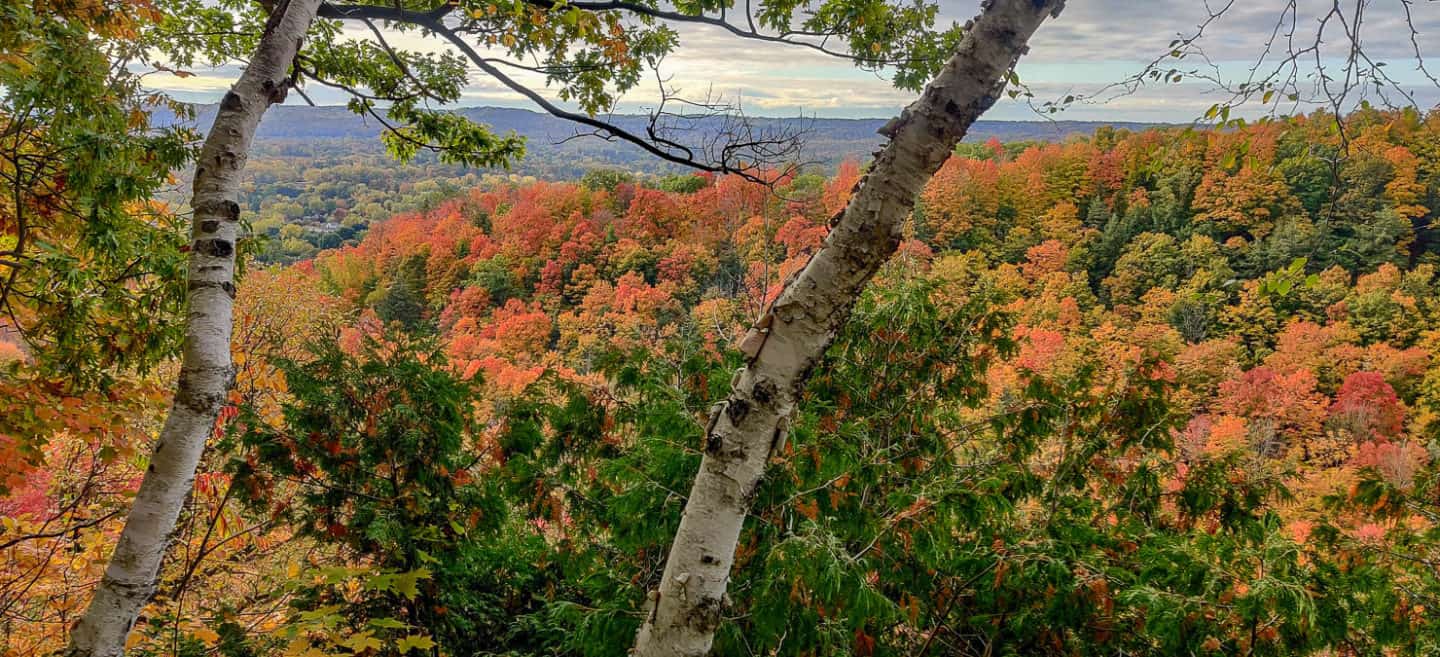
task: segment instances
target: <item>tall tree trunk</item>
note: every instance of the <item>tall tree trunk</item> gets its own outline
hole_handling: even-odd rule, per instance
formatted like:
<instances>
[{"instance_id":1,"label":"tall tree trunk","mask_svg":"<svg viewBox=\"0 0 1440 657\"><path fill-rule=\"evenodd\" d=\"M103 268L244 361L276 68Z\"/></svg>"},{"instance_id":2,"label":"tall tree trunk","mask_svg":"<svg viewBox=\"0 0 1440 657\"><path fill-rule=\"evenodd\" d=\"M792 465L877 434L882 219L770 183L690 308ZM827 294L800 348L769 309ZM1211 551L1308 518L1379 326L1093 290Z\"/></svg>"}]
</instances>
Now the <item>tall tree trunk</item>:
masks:
<instances>
[{"instance_id":1,"label":"tall tree trunk","mask_svg":"<svg viewBox=\"0 0 1440 657\"><path fill-rule=\"evenodd\" d=\"M232 381L231 341L236 241L240 208L236 200L243 170L257 126L268 107L283 100L290 85L290 70L303 38L313 22L321 0L287 0L276 5L250 63L222 101L196 164L191 205L193 212L191 251L188 278L188 318L180 368L170 409L113 555L86 611L72 630L66 654L75 657L116 657L124 653L126 638L155 589L157 575L180 513L193 484L196 468Z\"/></svg>"},{"instance_id":2,"label":"tall tree trunk","mask_svg":"<svg viewBox=\"0 0 1440 657\"><path fill-rule=\"evenodd\" d=\"M998 99L1010 69L1025 51L1027 41L1045 18L1058 13L1065 0L986 0L979 17L971 22L955 53L916 101L880 131L890 138L844 210L837 215L822 246L749 333L742 347L749 357L748 366L738 373L729 397L714 407L705 438L703 457L657 591L652 592L646 619L639 631L632 654L636 657L697 657L709 653L724 604L727 584L743 522L772 451L783 444L787 423L800 390L846 320L863 288L898 247L903 223L923 186L946 160L972 123Z\"/></svg>"}]
</instances>

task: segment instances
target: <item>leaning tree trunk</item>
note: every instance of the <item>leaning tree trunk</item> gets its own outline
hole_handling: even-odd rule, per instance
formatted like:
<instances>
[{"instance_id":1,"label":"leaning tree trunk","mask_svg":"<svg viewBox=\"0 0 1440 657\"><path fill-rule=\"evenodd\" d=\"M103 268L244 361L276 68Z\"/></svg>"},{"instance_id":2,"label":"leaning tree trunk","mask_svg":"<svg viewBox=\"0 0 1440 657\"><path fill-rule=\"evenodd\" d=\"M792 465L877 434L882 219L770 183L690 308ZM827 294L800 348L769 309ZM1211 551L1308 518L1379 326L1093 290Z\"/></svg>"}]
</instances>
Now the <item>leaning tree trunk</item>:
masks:
<instances>
[{"instance_id":1,"label":"leaning tree trunk","mask_svg":"<svg viewBox=\"0 0 1440 657\"><path fill-rule=\"evenodd\" d=\"M1008 74L1044 18L1059 12L1064 0L988 0L978 18L971 22L957 50L921 96L880 132L890 138L844 210L832 220L832 229L822 246L748 334L742 346L750 361L738 374L728 398L714 407L705 436L704 454L658 588L653 592L632 653L636 657L695 657L709 653L724 604L727 583L743 522L771 453L782 445L797 394L845 321L864 286L898 248L903 220L910 214L918 192L951 154L972 123L998 99Z\"/></svg>"},{"instance_id":2,"label":"leaning tree trunk","mask_svg":"<svg viewBox=\"0 0 1440 657\"><path fill-rule=\"evenodd\" d=\"M115 657L123 654L128 635L154 590L159 569L180 512L193 485L196 469L233 378L230 349L235 288L234 277L239 211L237 199L242 172L258 123L269 106L283 100L291 83L290 70L303 38L314 19L321 0L289 0L276 5L249 65L222 101L196 163L191 206L194 214L188 281L188 318L180 371L173 393L173 402L110 562L87 610L72 630L66 654L75 657Z\"/></svg>"}]
</instances>

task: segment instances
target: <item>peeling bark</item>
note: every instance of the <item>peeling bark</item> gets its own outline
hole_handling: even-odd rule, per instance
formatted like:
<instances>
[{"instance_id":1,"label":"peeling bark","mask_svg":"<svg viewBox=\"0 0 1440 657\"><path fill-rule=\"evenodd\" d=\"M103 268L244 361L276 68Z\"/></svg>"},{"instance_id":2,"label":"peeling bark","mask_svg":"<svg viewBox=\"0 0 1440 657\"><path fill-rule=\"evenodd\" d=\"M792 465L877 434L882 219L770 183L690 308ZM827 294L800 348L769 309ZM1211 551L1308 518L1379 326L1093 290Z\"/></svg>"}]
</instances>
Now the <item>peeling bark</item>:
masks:
<instances>
[{"instance_id":1,"label":"peeling bark","mask_svg":"<svg viewBox=\"0 0 1440 657\"><path fill-rule=\"evenodd\" d=\"M321 0L288 0L276 6L249 66L225 96L196 163L191 206L194 212L188 283L188 316L180 369L170 409L124 527L104 575L87 610L74 627L65 654L74 657L116 657L124 653L126 639L155 588L155 581L180 513L191 490L201 455L234 378L230 354L234 296L235 245L238 235L240 208L236 200L243 170L258 123L270 105L282 101L291 83L290 70L303 38L314 19Z\"/></svg>"},{"instance_id":2,"label":"peeling bark","mask_svg":"<svg viewBox=\"0 0 1440 657\"><path fill-rule=\"evenodd\" d=\"M956 52L916 101L880 131L891 140L879 153L845 209L838 213L822 246L741 342L750 363L736 374L729 397L713 407L704 442L704 454L658 588L650 594L646 618L639 631L632 654L636 657L697 657L709 653L726 599L726 588L743 522L771 454L783 447L788 420L800 390L846 320L863 288L899 246L903 221L909 215L919 192L952 152L971 124L997 100L1010 70L1025 51L1027 41L1046 17L1058 14L1065 0L986 0L979 17L970 23Z\"/></svg>"}]
</instances>

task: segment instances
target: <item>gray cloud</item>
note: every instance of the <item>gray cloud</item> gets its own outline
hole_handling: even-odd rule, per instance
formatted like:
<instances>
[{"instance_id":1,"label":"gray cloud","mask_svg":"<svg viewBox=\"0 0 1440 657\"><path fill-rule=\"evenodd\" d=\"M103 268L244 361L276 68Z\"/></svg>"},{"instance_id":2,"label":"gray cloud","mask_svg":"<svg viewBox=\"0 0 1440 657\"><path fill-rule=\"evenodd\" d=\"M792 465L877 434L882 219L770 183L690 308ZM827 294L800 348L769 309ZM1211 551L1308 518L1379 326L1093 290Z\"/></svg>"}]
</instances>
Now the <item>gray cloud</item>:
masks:
<instances>
[{"instance_id":1,"label":"gray cloud","mask_svg":"<svg viewBox=\"0 0 1440 657\"><path fill-rule=\"evenodd\" d=\"M1165 52L1172 38L1191 35L1210 13L1203 0L1091 0L1070 3L1059 19L1046 25L1033 41L1032 58L1045 61L1104 60L1145 61ZM1203 44L1210 56L1220 60L1250 60L1256 57L1278 23L1290 23L1283 13L1287 3L1281 0L1238 0L1208 29ZM1413 56L1402 0L1372 0L1366 4L1362 34L1365 50L1377 58L1403 58ZM1297 5L1296 40L1312 39L1321 17L1330 9L1333 0L1298 0ZM1422 45L1429 38L1440 51L1440 42L1433 39L1440 34L1440 2L1415 2L1411 7ZM1335 46L1342 35L1334 21L1329 33ZM1217 9L1225 5L1225 0L1210 0L1207 6Z\"/></svg>"},{"instance_id":2,"label":"gray cloud","mask_svg":"<svg viewBox=\"0 0 1440 657\"><path fill-rule=\"evenodd\" d=\"M743 103L749 113L766 115L889 116L914 96L894 89L884 78L856 70L846 62L805 48L739 40L716 28L680 26L681 47L664 62L661 71L672 85L691 97L718 94ZM1031 53L1021 65L1021 75L1041 98L1057 98L1068 93L1086 93L1139 71L1144 63L1167 51L1170 40L1192 33L1209 13L1203 0L1074 0L1059 18L1046 24L1031 43ZM1214 90L1199 82L1150 88L1103 104L1079 105L1062 118L1189 122L1218 99ZM1236 0L1221 19L1211 25L1202 44L1208 56L1238 73L1258 55L1281 16L1284 0ZM1438 97L1416 70L1402 0L1370 0L1366 13L1362 43L1370 56L1391 61L1391 74L1414 85L1421 104L1434 103ZM221 70L183 79L156 80L156 85L198 100L218 98L234 70ZM475 71L464 104L526 105L498 83ZM1440 49L1440 2L1414 2L1411 6L1421 45ZM1332 0L1299 0L1297 39L1313 39L1315 25ZM979 7L975 0L942 0L942 21L963 21ZM652 83L627 95L620 109L630 112L655 105L659 98ZM991 118L1015 119L1036 118L1027 106L1004 101L991 111ZM402 34L392 41L404 48L434 50L436 42ZM339 102L344 100L332 93L316 89L317 102ZM544 82L536 76L515 76L537 88ZM1334 32L1326 48L1338 48L1340 33ZM357 29L347 33L359 39L366 33ZM1210 6L1222 6L1226 0L1210 0Z\"/></svg>"}]
</instances>

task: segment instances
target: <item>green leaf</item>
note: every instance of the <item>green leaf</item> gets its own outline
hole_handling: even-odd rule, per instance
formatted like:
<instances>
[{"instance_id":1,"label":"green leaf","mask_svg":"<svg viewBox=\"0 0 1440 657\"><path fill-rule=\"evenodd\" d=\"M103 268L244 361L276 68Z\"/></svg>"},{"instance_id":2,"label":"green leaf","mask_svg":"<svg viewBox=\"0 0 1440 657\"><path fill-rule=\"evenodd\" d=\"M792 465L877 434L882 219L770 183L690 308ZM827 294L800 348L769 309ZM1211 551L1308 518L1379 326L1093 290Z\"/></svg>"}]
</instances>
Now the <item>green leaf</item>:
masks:
<instances>
[{"instance_id":1,"label":"green leaf","mask_svg":"<svg viewBox=\"0 0 1440 657\"><path fill-rule=\"evenodd\" d=\"M371 619L367 624L378 629L402 629L408 627L408 624L396 619L388 617Z\"/></svg>"},{"instance_id":2,"label":"green leaf","mask_svg":"<svg viewBox=\"0 0 1440 657\"><path fill-rule=\"evenodd\" d=\"M299 616L300 620L308 622L312 621L316 621L336 616L341 608L339 605L326 605L315 609L303 612Z\"/></svg>"},{"instance_id":3,"label":"green leaf","mask_svg":"<svg viewBox=\"0 0 1440 657\"><path fill-rule=\"evenodd\" d=\"M431 571L425 568L421 568L408 572L394 575L394 591L409 600L414 600L419 593L418 586L419 579L428 579L431 575Z\"/></svg>"},{"instance_id":4,"label":"green leaf","mask_svg":"<svg viewBox=\"0 0 1440 657\"><path fill-rule=\"evenodd\" d=\"M435 642L428 636L420 635L411 635L397 640L395 646L397 651L402 654L407 653L412 649L429 650L435 646Z\"/></svg>"},{"instance_id":5,"label":"green leaf","mask_svg":"<svg viewBox=\"0 0 1440 657\"><path fill-rule=\"evenodd\" d=\"M338 645L349 649L353 652L358 654L370 650L380 650L383 646L383 642L373 636L373 632L366 630L353 635L339 642Z\"/></svg>"}]
</instances>

